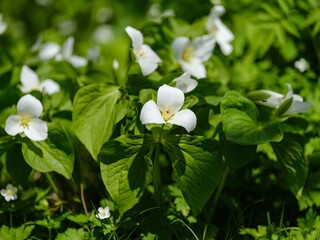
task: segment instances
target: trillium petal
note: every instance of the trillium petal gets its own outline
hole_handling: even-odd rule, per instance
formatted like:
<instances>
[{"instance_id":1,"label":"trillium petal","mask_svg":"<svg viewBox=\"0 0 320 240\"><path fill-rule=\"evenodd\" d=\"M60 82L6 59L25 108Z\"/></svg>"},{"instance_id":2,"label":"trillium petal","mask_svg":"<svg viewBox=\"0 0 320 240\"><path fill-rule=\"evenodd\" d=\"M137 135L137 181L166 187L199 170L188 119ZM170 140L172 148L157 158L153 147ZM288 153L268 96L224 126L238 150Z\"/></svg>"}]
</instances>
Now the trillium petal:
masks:
<instances>
[{"instance_id":1,"label":"trillium petal","mask_svg":"<svg viewBox=\"0 0 320 240\"><path fill-rule=\"evenodd\" d=\"M99 207L98 210L99 213L101 213L105 210L101 207Z\"/></svg>"},{"instance_id":2,"label":"trillium petal","mask_svg":"<svg viewBox=\"0 0 320 240\"><path fill-rule=\"evenodd\" d=\"M284 116L290 115L298 113L302 113L306 112L312 107L312 103L308 102L294 101L293 101L292 105L290 107L283 115Z\"/></svg>"},{"instance_id":3,"label":"trillium petal","mask_svg":"<svg viewBox=\"0 0 320 240\"><path fill-rule=\"evenodd\" d=\"M203 35L205 36L195 38L192 42L192 45L194 49L194 56L202 62L206 61L211 57L215 44L215 40L212 35Z\"/></svg>"},{"instance_id":4,"label":"trillium petal","mask_svg":"<svg viewBox=\"0 0 320 240\"><path fill-rule=\"evenodd\" d=\"M144 105L142 108L140 115L140 120L142 124L156 123L157 124L164 124L166 123L162 117L158 107L156 103L152 100L151 100L144 104Z\"/></svg>"},{"instance_id":5,"label":"trillium petal","mask_svg":"<svg viewBox=\"0 0 320 240\"><path fill-rule=\"evenodd\" d=\"M183 127L189 132L195 129L197 122L196 116L192 111L188 109L184 109L175 114L168 122L169 123L181 126Z\"/></svg>"},{"instance_id":6,"label":"trillium petal","mask_svg":"<svg viewBox=\"0 0 320 240\"><path fill-rule=\"evenodd\" d=\"M228 27L227 27L222 23L220 19L216 19L214 22L215 25L217 29L215 36L220 45L220 42L229 42L233 40L234 40L234 36L232 32L230 31Z\"/></svg>"},{"instance_id":7,"label":"trillium petal","mask_svg":"<svg viewBox=\"0 0 320 240\"><path fill-rule=\"evenodd\" d=\"M224 6L220 5L215 5L217 6L214 6L210 13L210 16L213 18L218 18L224 14L225 13L225 9Z\"/></svg>"},{"instance_id":8,"label":"trillium petal","mask_svg":"<svg viewBox=\"0 0 320 240\"><path fill-rule=\"evenodd\" d=\"M219 42L220 48L223 54L227 56L228 55L230 55L233 50L233 46L228 42L220 42L220 44Z\"/></svg>"},{"instance_id":9,"label":"trillium petal","mask_svg":"<svg viewBox=\"0 0 320 240\"><path fill-rule=\"evenodd\" d=\"M5 130L9 135L14 136L18 134L23 132L23 128L21 124L20 123L20 118L22 118L18 115L12 115L7 118L5 126Z\"/></svg>"},{"instance_id":10,"label":"trillium petal","mask_svg":"<svg viewBox=\"0 0 320 240\"><path fill-rule=\"evenodd\" d=\"M139 63L141 70L143 75L146 76L150 74L158 67L158 63L161 63L162 61L159 57L149 46L145 45L144 44L141 48L141 50L143 54L142 56L136 55L138 63Z\"/></svg>"},{"instance_id":11,"label":"trillium petal","mask_svg":"<svg viewBox=\"0 0 320 240\"><path fill-rule=\"evenodd\" d=\"M73 55L74 56L72 56L67 59L73 66L77 68L78 67L82 67L87 65L87 59L82 57Z\"/></svg>"},{"instance_id":12,"label":"trillium petal","mask_svg":"<svg viewBox=\"0 0 320 240\"><path fill-rule=\"evenodd\" d=\"M54 81L50 79L47 79L43 80L40 84L40 90L45 92L50 95L60 91L60 87L59 84L58 84Z\"/></svg>"},{"instance_id":13,"label":"trillium petal","mask_svg":"<svg viewBox=\"0 0 320 240\"><path fill-rule=\"evenodd\" d=\"M267 90L262 90L260 91L269 94L270 96L269 98L262 101L257 101L258 104L263 105L267 107L273 108L277 108L281 105L283 101L283 97L285 97L281 94L273 91Z\"/></svg>"},{"instance_id":14,"label":"trillium petal","mask_svg":"<svg viewBox=\"0 0 320 240\"><path fill-rule=\"evenodd\" d=\"M6 190L4 189L1 190L1 195L4 196L6 195Z\"/></svg>"},{"instance_id":15,"label":"trillium petal","mask_svg":"<svg viewBox=\"0 0 320 240\"><path fill-rule=\"evenodd\" d=\"M52 58L56 56L60 51L61 48L59 44L52 42L47 42L40 47L40 51L39 52L38 57L43 60L47 60Z\"/></svg>"},{"instance_id":16,"label":"trillium petal","mask_svg":"<svg viewBox=\"0 0 320 240\"><path fill-rule=\"evenodd\" d=\"M143 37L141 32L129 26L125 28L125 29L127 33L131 39L132 41L132 45L134 50L140 48L143 44Z\"/></svg>"},{"instance_id":17,"label":"trillium petal","mask_svg":"<svg viewBox=\"0 0 320 240\"><path fill-rule=\"evenodd\" d=\"M17 104L17 110L19 115L30 115L34 117L40 117L40 116L42 113L43 109L42 105L40 101L31 95L29 94L27 95L26 95L21 98L20 99Z\"/></svg>"},{"instance_id":18,"label":"trillium petal","mask_svg":"<svg viewBox=\"0 0 320 240\"><path fill-rule=\"evenodd\" d=\"M67 59L71 57L73 52L74 39L73 37L69 37L64 43L62 47L61 53L63 57Z\"/></svg>"},{"instance_id":19,"label":"trillium petal","mask_svg":"<svg viewBox=\"0 0 320 240\"><path fill-rule=\"evenodd\" d=\"M144 52L146 54L146 58L150 61L157 63L161 63L162 61L158 55L150 48L151 47L145 44L143 44L141 48Z\"/></svg>"},{"instance_id":20,"label":"trillium petal","mask_svg":"<svg viewBox=\"0 0 320 240\"><path fill-rule=\"evenodd\" d=\"M189 73L193 76L199 79L201 78L205 78L206 76L206 69L202 63L198 61L189 62L181 61L181 66L184 71Z\"/></svg>"},{"instance_id":21,"label":"trillium petal","mask_svg":"<svg viewBox=\"0 0 320 240\"><path fill-rule=\"evenodd\" d=\"M20 76L21 81L22 85L22 86L21 90L24 92L28 92L32 90L33 89L37 88L38 85L39 87L39 79L37 74L27 66L25 64L22 68Z\"/></svg>"},{"instance_id":22,"label":"trillium petal","mask_svg":"<svg viewBox=\"0 0 320 240\"><path fill-rule=\"evenodd\" d=\"M293 97L293 91L292 86L288 83L286 84L288 88L288 91L283 101L287 100L288 99Z\"/></svg>"},{"instance_id":23,"label":"trillium petal","mask_svg":"<svg viewBox=\"0 0 320 240\"><path fill-rule=\"evenodd\" d=\"M303 98L299 95L295 94L293 94L293 101L298 101L303 102Z\"/></svg>"},{"instance_id":24,"label":"trillium petal","mask_svg":"<svg viewBox=\"0 0 320 240\"><path fill-rule=\"evenodd\" d=\"M182 108L184 101L184 94L180 89L166 85L162 85L158 90L157 97L157 105L160 110L161 111L165 110L170 109L171 112L177 112Z\"/></svg>"},{"instance_id":25,"label":"trillium petal","mask_svg":"<svg viewBox=\"0 0 320 240\"><path fill-rule=\"evenodd\" d=\"M199 83L195 80L191 79L190 74L191 73L185 73L179 77L174 79L173 81L176 82L176 86L175 87L180 89L181 90L185 93L191 92L191 91L195 89L198 84Z\"/></svg>"},{"instance_id":26,"label":"trillium petal","mask_svg":"<svg viewBox=\"0 0 320 240\"><path fill-rule=\"evenodd\" d=\"M41 141L46 139L48 135L47 130L48 132L48 128L46 123L40 119L36 118L32 118L29 123L29 124L28 128L25 128L24 131L25 135L30 139L34 141Z\"/></svg>"},{"instance_id":27,"label":"trillium petal","mask_svg":"<svg viewBox=\"0 0 320 240\"><path fill-rule=\"evenodd\" d=\"M171 46L178 61L178 63L181 58L182 60L182 56L185 49L189 43L190 42L189 38L185 37L176 37Z\"/></svg>"}]
</instances>

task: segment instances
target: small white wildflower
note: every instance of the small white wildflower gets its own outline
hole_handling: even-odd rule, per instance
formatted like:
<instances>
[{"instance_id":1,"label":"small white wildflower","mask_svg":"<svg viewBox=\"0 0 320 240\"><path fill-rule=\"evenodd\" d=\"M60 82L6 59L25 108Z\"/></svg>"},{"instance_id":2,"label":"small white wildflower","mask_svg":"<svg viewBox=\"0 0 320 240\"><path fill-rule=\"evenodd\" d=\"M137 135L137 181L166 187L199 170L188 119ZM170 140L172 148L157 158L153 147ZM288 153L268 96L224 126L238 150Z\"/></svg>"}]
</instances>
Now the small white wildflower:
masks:
<instances>
[{"instance_id":1,"label":"small white wildflower","mask_svg":"<svg viewBox=\"0 0 320 240\"><path fill-rule=\"evenodd\" d=\"M199 83L195 80L191 78L190 73L185 73L183 74L177 78L174 79L173 82L176 82L176 86L175 87L181 90L185 93L191 92L191 91L195 89L198 84Z\"/></svg>"},{"instance_id":2,"label":"small white wildflower","mask_svg":"<svg viewBox=\"0 0 320 240\"><path fill-rule=\"evenodd\" d=\"M113 61L113 65L112 65L114 70L118 70L119 68L119 63L117 59L114 59Z\"/></svg>"},{"instance_id":3,"label":"small white wildflower","mask_svg":"<svg viewBox=\"0 0 320 240\"><path fill-rule=\"evenodd\" d=\"M97 214L96 215L97 218L102 219L109 218L111 215L109 207L104 207L106 208L99 207L98 210L99 213Z\"/></svg>"},{"instance_id":4,"label":"small white wildflower","mask_svg":"<svg viewBox=\"0 0 320 240\"><path fill-rule=\"evenodd\" d=\"M43 121L39 119L40 115L42 114L43 108L41 102L30 94L29 94L22 97L18 102L17 107L18 115L12 115L6 119L5 130L9 135L14 136L19 133L23 133L30 139L34 141L41 141L46 139L48 134L47 132L48 130L47 124Z\"/></svg>"},{"instance_id":5,"label":"small white wildflower","mask_svg":"<svg viewBox=\"0 0 320 240\"><path fill-rule=\"evenodd\" d=\"M158 66L158 64L162 62L162 61L159 57L148 45L144 44L143 43L143 37L141 32L133 28L128 26L125 30L131 39L132 40L133 52L140 67L143 75L146 76L150 74L154 71L155 71Z\"/></svg>"},{"instance_id":6,"label":"small white wildflower","mask_svg":"<svg viewBox=\"0 0 320 240\"><path fill-rule=\"evenodd\" d=\"M8 184L6 187L6 189L2 189L1 191L1 195L4 197L7 202L11 201L12 200L16 200L17 198L17 194L16 194L18 190L15 186L14 188L11 184Z\"/></svg>"},{"instance_id":7,"label":"small white wildflower","mask_svg":"<svg viewBox=\"0 0 320 240\"><path fill-rule=\"evenodd\" d=\"M294 66L301 72L304 72L310 68L310 67L308 63L304 58L300 58L299 60L294 62Z\"/></svg>"}]
</instances>

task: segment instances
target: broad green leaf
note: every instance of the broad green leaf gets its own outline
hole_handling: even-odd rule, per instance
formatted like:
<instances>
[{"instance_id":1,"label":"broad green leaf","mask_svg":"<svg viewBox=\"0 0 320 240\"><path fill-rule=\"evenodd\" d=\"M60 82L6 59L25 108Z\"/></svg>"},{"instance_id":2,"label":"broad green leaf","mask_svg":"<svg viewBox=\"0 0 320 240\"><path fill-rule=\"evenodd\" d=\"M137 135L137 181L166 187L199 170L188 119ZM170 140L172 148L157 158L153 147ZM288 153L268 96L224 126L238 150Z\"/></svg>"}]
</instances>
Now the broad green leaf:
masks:
<instances>
[{"instance_id":1,"label":"broad green leaf","mask_svg":"<svg viewBox=\"0 0 320 240\"><path fill-rule=\"evenodd\" d=\"M7 171L14 180L19 184L23 186L26 186L28 178L32 170L28 164L24 161L23 156L21 152L21 146L20 144L16 144L16 145L8 149L7 153L6 154L6 167Z\"/></svg>"},{"instance_id":2,"label":"broad green leaf","mask_svg":"<svg viewBox=\"0 0 320 240\"><path fill-rule=\"evenodd\" d=\"M304 151L303 146L299 143L297 139L302 138L298 135L290 134L285 134L285 135L281 142L277 143L271 143L272 146L284 173L286 178L287 183L292 192L296 195L297 199L301 197L303 187L306 181L308 173L308 167L306 159L304 157Z\"/></svg>"},{"instance_id":3,"label":"broad green leaf","mask_svg":"<svg viewBox=\"0 0 320 240\"><path fill-rule=\"evenodd\" d=\"M266 143L271 141L276 142L281 141L283 134L279 126L279 122L258 122L259 113L257 108L254 103L240 94L234 91L231 91L226 93L221 103L221 107L223 128L227 140L233 142L240 144L251 145Z\"/></svg>"},{"instance_id":4,"label":"broad green leaf","mask_svg":"<svg viewBox=\"0 0 320 240\"><path fill-rule=\"evenodd\" d=\"M219 142L199 136L181 135L171 135L161 140L165 150L169 155L172 162L173 172L173 178L178 184L182 192L185 199L195 215L198 215L201 211L203 207L213 193L219 182L222 173L221 156L219 149Z\"/></svg>"},{"instance_id":5,"label":"broad green leaf","mask_svg":"<svg viewBox=\"0 0 320 240\"><path fill-rule=\"evenodd\" d=\"M240 168L248 164L255 156L256 151L257 149L257 145L241 145L227 141L223 133L220 134L220 139L221 149L227 163L230 167L230 168L237 169L235 168Z\"/></svg>"},{"instance_id":6,"label":"broad green leaf","mask_svg":"<svg viewBox=\"0 0 320 240\"><path fill-rule=\"evenodd\" d=\"M118 87L105 85L106 84L95 84L93 85L89 85L80 89L75 96L73 106L73 124L76 135L79 137L80 141L84 144L95 160L97 160L97 157L103 144L111 137L116 120L116 115L118 111L116 106L117 102L120 97L120 92Z\"/></svg>"},{"instance_id":7,"label":"broad green leaf","mask_svg":"<svg viewBox=\"0 0 320 240\"><path fill-rule=\"evenodd\" d=\"M80 228L81 229L68 228L64 233L60 233L57 235L56 240L80 240L87 239L89 238L89 234L82 229Z\"/></svg>"},{"instance_id":8,"label":"broad green leaf","mask_svg":"<svg viewBox=\"0 0 320 240\"><path fill-rule=\"evenodd\" d=\"M149 154L152 154L153 144L153 139L150 135L140 136L126 136L124 135L105 143L101 150L100 159L100 163L102 178L105 186L112 198L118 206L121 215L126 211L132 208L139 200L144 191L145 185L151 182L152 164Z\"/></svg>"},{"instance_id":9,"label":"broad green leaf","mask_svg":"<svg viewBox=\"0 0 320 240\"><path fill-rule=\"evenodd\" d=\"M38 171L43 172L47 172L54 171L70 179L72 175L74 165L74 161L75 155L73 147L68 137L65 132L60 126L53 124L48 124L48 136L47 140L35 142L28 139L24 140L22 144L22 153L25 160L31 167Z\"/></svg>"},{"instance_id":10,"label":"broad green leaf","mask_svg":"<svg viewBox=\"0 0 320 240\"><path fill-rule=\"evenodd\" d=\"M34 225L27 226L23 225L17 228L9 228L9 227L5 225L1 225L3 226L0 229L0 239L3 240L22 240L27 239L30 235L34 227Z\"/></svg>"}]
</instances>

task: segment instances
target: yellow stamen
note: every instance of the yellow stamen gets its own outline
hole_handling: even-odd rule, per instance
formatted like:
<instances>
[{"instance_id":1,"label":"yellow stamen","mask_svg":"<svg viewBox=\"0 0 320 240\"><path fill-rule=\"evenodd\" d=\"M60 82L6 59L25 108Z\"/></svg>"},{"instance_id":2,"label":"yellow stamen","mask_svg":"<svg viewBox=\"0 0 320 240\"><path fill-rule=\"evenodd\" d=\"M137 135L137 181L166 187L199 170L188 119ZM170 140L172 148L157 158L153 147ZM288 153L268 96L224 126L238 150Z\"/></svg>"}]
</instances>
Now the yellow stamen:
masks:
<instances>
[{"instance_id":1,"label":"yellow stamen","mask_svg":"<svg viewBox=\"0 0 320 240\"><path fill-rule=\"evenodd\" d=\"M12 195L14 193L10 190L8 190L7 193L7 195Z\"/></svg>"},{"instance_id":2,"label":"yellow stamen","mask_svg":"<svg viewBox=\"0 0 320 240\"><path fill-rule=\"evenodd\" d=\"M161 114L164 120L167 121L175 114L175 111L172 111L170 108L170 104L166 110L164 105L162 111L162 114Z\"/></svg>"},{"instance_id":3,"label":"yellow stamen","mask_svg":"<svg viewBox=\"0 0 320 240\"><path fill-rule=\"evenodd\" d=\"M32 117L25 115L27 116L21 116L20 118L20 122L19 120L20 125L24 128L28 128L30 124L31 118Z\"/></svg>"},{"instance_id":4,"label":"yellow stamen","mask_svg":"<svg viewBox=\"0 0 320 240\"><path fill-rule=\"evenodd\" d=\"M142 58L146 56L144 51L142 51L144 50L140 48L140 49L135 52L135 55Z\"/></svg>"},{"instance_id":5,"label":"yellow stamen","mask_svg":"<svg viewBox=\"0 0 320 240\"><path fill-rule=\"evenodd\" d=\"M194 51L194 49L190 46L188 46L183 52L182 56L182 60L186 61L187 62L191 61L193 57Z\"/></svg>"},{"instance_id":6,"label":"yellow stamen","mask_svg":"<svg viewBox=\"0 0 320 240\"><path fill-rule=\"evenodd\" d=\"M217 34L218 30L217 26L214 24L210 27L210 32L214 34L215 36Z\"/></svg>"}]
</instances>

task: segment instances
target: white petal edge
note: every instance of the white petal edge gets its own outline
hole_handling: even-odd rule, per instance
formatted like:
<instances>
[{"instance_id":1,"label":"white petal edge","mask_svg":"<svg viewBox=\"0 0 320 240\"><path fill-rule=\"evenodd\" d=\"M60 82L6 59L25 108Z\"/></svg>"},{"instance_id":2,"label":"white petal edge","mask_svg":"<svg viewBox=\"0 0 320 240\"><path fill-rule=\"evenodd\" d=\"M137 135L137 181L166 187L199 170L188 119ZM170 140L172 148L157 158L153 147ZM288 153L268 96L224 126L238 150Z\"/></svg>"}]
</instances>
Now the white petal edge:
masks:
<instances>
[{"instance_id":1,"label":"white petal edge","mask_svg":"<svg viewBox=\"0 0 320 240\"><path fill-rule=\"evenodd\" d=\"M206 69L202 63L198 61L189 62L181 61L180 63L182 68L184 71L189 73L193 76L199 79L201 78L205 78L207 74L206 73Z\"/></svg>"},{"instance_id":2,"label":"white petal edge","mask_svg":"<svg viewBox=\"0 0 320 240\"><path fill-rule=\"evenodd\" d=\"M184 109L175 114L168 122L169 123L177 125L185 128L188 133L195 129L197 123L197 119L195 114L190 110L188 109Z\"/></svg>"},{"instance_id":3,"label":"white petal edge","mask_svg":"<svg viewBox=\"0 0 320 240\"><path fill-rule=\"evenodd\" d=\"M313 105L313 104L309 102L293 101L292 105L290 107L282 116L286 116L291 115L298 113L304 113L308 111Z\"/></svg>"},{"instance_id":4,"label":"white petal edge","mask_svg":"<svg viewBox=\"0 0 320 240\"><path fill-rule=\"evenodd\" d=\"M24 130L25 135L30 139L34 141L42 141L46 139L48 135L48 128L46 123L40 119L36 118L32 118L29 123L29 127Z\"/></svg>"},{"instance_id":5,"label":"white petal edge","mask_svg":"<svg viewBox=\"0 0 320 240\"><path fill-rule=\"evenodd\" d=\"M173 82L176 82L176 86L175 87L181 90L185 93L191 92L191 91L195 89L198 84L198 82L190 77L190 73L184 73L179 77L174 79Z\"/></svg>"},{"instance_id":6,"label":"white petal edge","mask_svg":"<svg viewBox=\"0 0 320 240\"><path fill-rule=\"evenodd\" d=\"M129 26L125 28L125 30L131 39L132 41L132 45L134 50L139 48L142 47L143 43L143 36L141 32L140 31Z\"/></svg>"},{"instance_id":7,"label":"white petal edge","mask_svg":"<svg viewBox=\"0 0 320 240\"><path fill-rule=\"evenodd\" d=\"M77 67L82 67L87 65L87 59L82 57L73 55L74 56L72 56L67 59L74 67L79 68Z\"/></svg>"},{"instance_id":8,"label":"white petal edge","mask_svg":"<svg viewBox=\"0 0 320 240\"><path fill-rule=\"evenodd\" d=\"M211 56L212 54L212 52L215 46L215 40L213 36L211 35L206 35L199 37L196 38L192 41L192 45L194 49L194 53L193 56L203 62L207 61Z\"/></svg>"},{"instance_id":9,"label":"white petal edge","mask_svg":"<svg viewBox=\"0 0 320 240\"><path fill-rule=\"evenodd\" d=\"M44 92L45 92L50 95L60 91L60 88L59 84L54 81L50 79L47 79L43 80L40 84L40 90Z\"/></svg>"},{"instance_id":10,"label":"white petal edge","mask_svg":"<svg viewBox=\"0 0 320 240\"><path fill-rule=\"evenodd\" d=\"M178 37L176 38L175 38L171 46L176 57L178 61L179 62L182 58L183 53L185 49L189 43L190 42L189 38L185 37Z\"/></svg>"},{"instance_id":11,"label":"white petal edge","mask_svg":"<svg viewBox=\"0 0 320 240\"><path fill-rule=\"evenodd\" d=\"M182 108L184 101L184 94L180 89L173 87L172 87L165 84L158 89L157 98L157 105L160 110L161 111L169 109L173 112L177 112Z\"/></svg>"},{"instance_id":12,"label":"white petal edge","mask_svg":"<svg viewBox=\"0 0 320 240\"><path fill-rule=\"evenodd\" d=\"M20 79L22 84L22 89L20 90L24 89L24 91L27 91L37 87L38 85L39 87L39 79L37 74L31 69L27 66L25 64L22 68L20 75Z\"/></svg>"},{"instance_id":13,"label":"white petal edge","mask_svg":"<svg viewBox=\"0 0 320 240\"><path fill-rule=\"evenodd\" d=\"M20 123L20 118L22 118L18 115L12 115L7 118L5 126L5 130L9 135L14 136L18 134L23 132L23 128Z\"/></svg>"},{"instance_id":14,"label":"white petal edge","mask_svg":"<svg viewBox=\"0 0 320 240\"><path fill-rule=\"evenodd\" d=\"M267 90L260 90L260 91L268 94L271 96L267 99L264 100L266 101L257 101L258 104L268 107L273 108L277 108L281 105L283 101L283 97L285 97L281 94L273 91Z\"/></svg>"},{"instance_id":15,"label":"white petal edge","mask_svg":"<svg viewBox=\"0 0 320 240\"><path fill-rule=\"evenodd\" d=\"M17 104L17 110L19 115L27 115L35 117L40 117L40 116L42 113L43 109L42 105L40 101L31 95L29 94L20 98L20 99Z\"/></svg>"},{"instance_id":16,"label":"white petal edge","mask_svg":"<svg viewBox=\"0 0 320 240\"><path fill-rule=\"evenodd\" d=\"M73 37L69 37L64 43L62 47L61 53L63 57L67 59L71 57L73 52L74 39Z\"/></svg>"},{"instance_id":17,"label":"white petal edge","mask_svg":"<svg viewBox=\"0 0 320 240\"><path fill-rule=\"evenodd\" d=\"M144 105L141 110L140 116L140 120L142 124L156 123L157 124L164 124L166 123L162 117L159 109L158 108L156 103L152 100L151 100L144 104Z\"/></svg>"},{"instance_id":18,"label":"white petal edge","mask_svg":"<svg viewBox=\"0 0 320 240\"><path fill-rule=\"evenodd\" d=\"M40 48L40 50L38 56L41 60L46 60L50 59L54 57L60 52L61 48L59 44L52 42L46 42L48 43L44 43Z\"/></svg>"}]
</instances>

